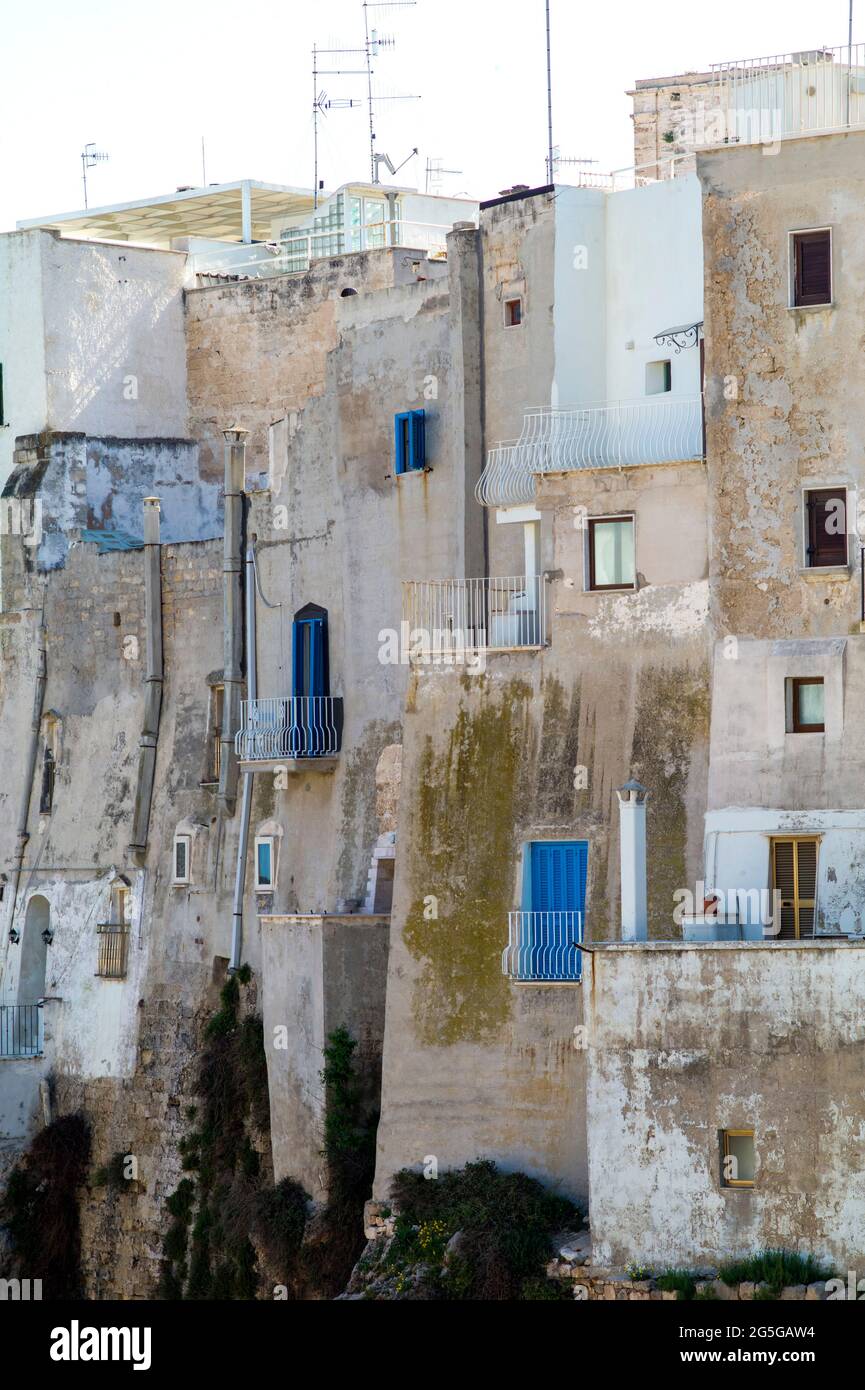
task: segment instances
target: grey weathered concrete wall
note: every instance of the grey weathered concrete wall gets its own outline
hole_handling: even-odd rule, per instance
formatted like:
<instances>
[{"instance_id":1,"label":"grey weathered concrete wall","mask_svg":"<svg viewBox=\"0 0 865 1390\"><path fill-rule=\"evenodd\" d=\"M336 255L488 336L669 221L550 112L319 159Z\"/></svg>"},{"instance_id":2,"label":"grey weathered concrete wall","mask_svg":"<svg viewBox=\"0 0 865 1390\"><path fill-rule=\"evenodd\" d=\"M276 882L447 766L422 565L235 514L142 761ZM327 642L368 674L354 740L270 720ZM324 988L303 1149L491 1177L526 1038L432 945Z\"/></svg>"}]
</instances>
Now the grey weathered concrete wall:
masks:
<instances>
[{"instance_id":1,"label":"grey weathered concrete wall","mask_svg":"<svg viewBox=\"0 0 865 1390\"><path fill-rule=\"evenodd\" d=\"M788 942L781 944L656 945L603 947L588 959L585 980L590 1150L590 1215L595 1263L621 1265L632 1259L652 1267L712 1265L727 1257L779 1245L833 1259L843 1271L862 1264L865 1205L860 1149L865 1110L861 1087L863 946ZM753 1189L722 1187L719 1130L750 1127L755 1131L756 1175Z\"/></svg>"}]
</instances>

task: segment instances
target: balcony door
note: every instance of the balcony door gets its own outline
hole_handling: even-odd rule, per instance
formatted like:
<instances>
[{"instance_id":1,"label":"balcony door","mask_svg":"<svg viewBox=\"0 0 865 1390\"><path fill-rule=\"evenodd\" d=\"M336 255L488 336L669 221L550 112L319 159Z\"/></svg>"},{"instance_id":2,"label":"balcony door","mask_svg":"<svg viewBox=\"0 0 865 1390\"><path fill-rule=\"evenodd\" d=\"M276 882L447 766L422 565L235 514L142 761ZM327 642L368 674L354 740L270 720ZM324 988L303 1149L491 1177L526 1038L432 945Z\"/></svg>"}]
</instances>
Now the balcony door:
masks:
<instances>
[{"instance_id":1,"label":"balcony door","mask_svg":"<svg viewBox=\"0 0 865 1390\"><path fill-rule=\"evenodd\" d=\"M774 934L773 940L813 938L814 932L816 901L817 839L791 838L776 838L772 843L773 887L780 897L780 931Z\"/></svg>"},{"instance_id":2,"label":"balcony door","mask_svg":"<svg viewBox=\"0 0 865 1390\"><path fill-rule=\"evenodd\" d=\"M525 907L522 945L527 948L533 963L533 977L541 979L581 978L581 953L574 946L583 936L587 869L588 841L536 841L530 843L524 893Z\"/></svg>"},{"instance_id":3,"label":"balcony door","mask_svg":"<svg viewBox=\"0 0 865 1390\"><path fill-rule=\"evenodd\" d=\"M317 605L309 604L295 614L292 633L292 689L288 725L288 751L292 757L306 757L319 753L324 746L326 731L330 725L329 696L329 677L327 611Z\"/></svg>"}]
</instances>

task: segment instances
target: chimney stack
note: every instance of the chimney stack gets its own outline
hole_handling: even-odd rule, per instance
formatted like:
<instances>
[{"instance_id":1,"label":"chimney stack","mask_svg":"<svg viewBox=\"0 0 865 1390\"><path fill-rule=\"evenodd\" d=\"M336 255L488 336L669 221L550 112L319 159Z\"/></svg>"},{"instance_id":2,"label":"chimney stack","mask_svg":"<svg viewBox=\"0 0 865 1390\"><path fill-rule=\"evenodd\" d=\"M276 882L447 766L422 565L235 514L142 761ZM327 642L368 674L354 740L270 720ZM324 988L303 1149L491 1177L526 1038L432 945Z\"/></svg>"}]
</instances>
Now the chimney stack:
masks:
<instances>
[{"instance_id":1,"label":"chimney stack","mask_svg":"<svg viewBox=\"0 0 865 1390\"><path fill-rule=\"evenodd\" d=\"M617 790L620 812L621 919L621 937L623 941L647 941L647 876L646 853L646 805L650 793L634 778Z\"/></svg>"}]
</instances>

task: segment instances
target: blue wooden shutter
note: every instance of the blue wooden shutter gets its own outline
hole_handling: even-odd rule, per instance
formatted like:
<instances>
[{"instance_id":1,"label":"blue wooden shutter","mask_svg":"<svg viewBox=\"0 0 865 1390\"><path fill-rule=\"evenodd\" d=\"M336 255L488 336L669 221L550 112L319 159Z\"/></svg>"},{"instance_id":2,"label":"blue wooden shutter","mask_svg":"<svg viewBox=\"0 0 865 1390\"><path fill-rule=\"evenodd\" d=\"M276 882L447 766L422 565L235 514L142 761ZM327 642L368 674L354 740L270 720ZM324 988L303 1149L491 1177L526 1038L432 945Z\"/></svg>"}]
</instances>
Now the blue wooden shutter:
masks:
<instances>
[{"instance_id":1,"label":"blue wooden shutter","mask_svg":"<svg viewBox=\"0 0 865 1390\"><path fill-rule=\"evenodd\" d=\"M536 911L584 911L588 842L551 842L531 843L531 910Z\"/></svg>"},{"instance_id":2,"label":"blue wooden shutter","mask_svg":"<svg viewBox=\"0 0 865 1390\"><path fill-rule=\"evenodd\" d=\"M304 694L305 667L304 656L304 622L295 620L292 627L292 670L293 674L292 687L292 694L296 697Z\"/></svg>"},{"instance_id":3,"label":"blue wooden shutter","mask_svg":"<svg viewBox=\"0 0 865 1390\"><path fill-rule=\"evenodd\" d=\"M412 470L423 470L425 466L425 412L422 408L411 412L410 423L410 460L409 465Z\"/></svg>"},{"instance_id":4,"label":"blue wooden shutter","mask_svg":"<svg viewBox=\"0 0 865 1390\"><path fill-rule=\"evenodd\" d=\"M395 472L400 475L407 471L410 461L409 457L411 448L410 421L410 416L408 412L396 413L394 420L395 442Z\"/></svg>"},{"instance_id":5,"label":"blue wooden shutter","mask_svg":"<svg viewBox=\"0 0 865 1390\"><path fill-rule=\"evenodd\" d=\"M293 624L292 647L293 671L293 696L321 696L327 694L326 660L326 646L327 640L326 621L322 616L296 620Z\"/></svg>"}]
</instances>

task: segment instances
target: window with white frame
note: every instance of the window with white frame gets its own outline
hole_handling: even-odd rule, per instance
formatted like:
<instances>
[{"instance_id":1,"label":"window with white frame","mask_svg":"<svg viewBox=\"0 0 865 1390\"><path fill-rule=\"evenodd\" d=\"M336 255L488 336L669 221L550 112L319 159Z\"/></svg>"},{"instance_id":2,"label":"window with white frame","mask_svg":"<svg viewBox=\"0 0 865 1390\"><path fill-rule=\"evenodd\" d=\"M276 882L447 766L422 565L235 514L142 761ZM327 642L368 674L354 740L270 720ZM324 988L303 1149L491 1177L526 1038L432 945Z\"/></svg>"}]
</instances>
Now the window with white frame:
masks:
<instances>
[{"instance_id":1,"label":"window with white frame","mask_svg":"<svg viewBox=\"0 0 865 1390\"><path fill-rule=\"evenodd\" d=\"M191 846L192 838L190 834L175 834L173 852L173 884L178 885L184 885L190 883L191 861Z\"/></svg>"},{"instance_id":2,"label":"window with white frame","mask_svg":"<svg viewBox=\"0 0 865 1390\"><path fill-rule=\"evenodd\" d=\"M276 864L275 836L257 836L255 840L255 892L272 892L275 884Z\"/></svg>"}]
</instances>

